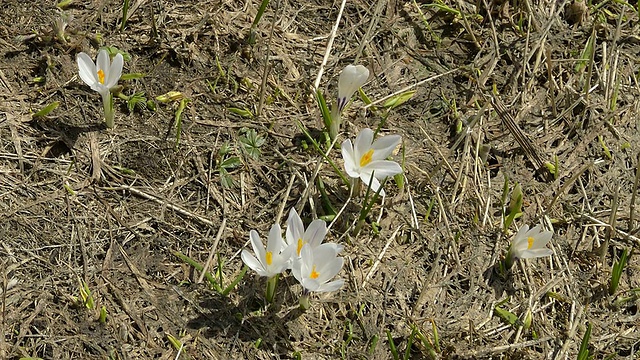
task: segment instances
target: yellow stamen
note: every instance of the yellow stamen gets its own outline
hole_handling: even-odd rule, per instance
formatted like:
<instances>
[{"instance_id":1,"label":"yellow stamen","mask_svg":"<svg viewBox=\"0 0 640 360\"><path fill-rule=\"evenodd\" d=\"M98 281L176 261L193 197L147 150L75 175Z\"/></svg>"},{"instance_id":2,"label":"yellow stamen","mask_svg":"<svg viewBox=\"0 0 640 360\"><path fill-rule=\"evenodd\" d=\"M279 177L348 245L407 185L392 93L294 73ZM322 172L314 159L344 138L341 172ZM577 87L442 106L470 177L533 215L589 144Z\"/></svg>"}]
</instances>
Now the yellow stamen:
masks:
<instances>
[{"instance_id":1,"label":"yellow stamen","mask_svg":"<svg viewBox=\"0 0 640 360\"><path fill-rule=\"evenodd\" d=\"M99 82L102 84L104 84L105 76L104 72L101 68L97 73Z\"/></svg>"},{"instance_id":2,"label":"yellow stamen","mask_svg":"<svg viewBox=\"0 0 640 360\"><path fill-rule=\"evenodd\" d=\"M360 167L363 167L370 163L372 160L372 156L374 152L374 150L373 149L369 149L364 155L363 154L360 160Z\"/></svg>"},{"instance_id":3,"label":"yellow stamen","mask_svg":"<svg viewBox=\"0 0 640 360\"><path fill-rule=\"evenodd\" d=\"M535 239L532 237L528 237L527 241L528 243L527 250L531 249L534 243Z\"/></svg>"},{"instance_id":4,"label":"yellow stamen","mask_svg":"<svg viewBox=\"0 0 640 360\"><path fill-rule=\"evenodd\" d=\"M267 251L265 256L267 265L271 265L272 263L273 258L272 260L273 255L272 257L272 252L268 251Z\"/></svg>"},{"instance_id":5,"label":"yellow stamen","mask_svg":"<svg viewBox=\"0 0 640 360\"><path fill-rule=\"evenodd\" d=\"M302 238L298 239L297 248L297 255L300 256L301 250L303 246L306 243L301 239Z\"/></svg>"},{"instance_id":6,"label":"yellow stamen","mask_svg":"<svg viewBox=\"0 0 640 360\"><path fill-rule=\"evenodd\" d=\"M311 272L310 277L312 279L316 279L318 278L320 274L317 272L316 271L316 266L314 265Z\"/></svg>"}]
</instances>

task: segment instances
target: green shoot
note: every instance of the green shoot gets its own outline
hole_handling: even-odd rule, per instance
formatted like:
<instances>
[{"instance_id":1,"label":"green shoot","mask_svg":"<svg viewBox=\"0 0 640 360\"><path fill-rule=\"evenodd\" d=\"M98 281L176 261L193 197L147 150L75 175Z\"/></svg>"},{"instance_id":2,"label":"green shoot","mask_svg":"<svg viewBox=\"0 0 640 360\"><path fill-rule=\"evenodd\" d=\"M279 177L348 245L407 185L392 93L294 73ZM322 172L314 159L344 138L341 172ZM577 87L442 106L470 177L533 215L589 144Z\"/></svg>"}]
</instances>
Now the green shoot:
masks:
<instances>
[{"instance_id":1,"label":"green shoot","mask_svg":"<svg viewBox=\"0 0 640 360\"><path fill-rule=\"evenodd\" d=\"M269 0L262 0L262 1L250 29L250 35L249 33L248 44L253 46L256 42L256 29L269 3Z\"/></svg>"},{"instance_id":2,"label":"green shoot","mask_svg":"<svg viewBox=\"0 0 640 360\"><path fill-rule=\"evenodd\" d=\"M243 109L232 107L227 108L228 111L234 114L244 118L252 119L254 118L254 114L249 110L247 109Z\"/></svg>"},{"instance_id":3,"label":"green shoot","mask_svg":"<svg viewBox=\"0 0 640 360\"><path fill-rule=\"evenodd\" d=\"M505 214L508 214L505 220L504 225L503 232L506 232L512 223L514 219L521 216L522 205L523 199L523 195L521 187L517 182L511 195L509 206L505 210Z\"/></svg>"},{"instance_id":4,"label":"green shoot","mask_svg":"<svg viewBox=\"0 0 640 360\"><path fill-rule=\"evenodd\" d=\"M406 102L412 98L416 91L415 90L411 90L394 96L387 100L383 105L383 107L387 108L390 110L394 109L398 107Z\"/></svg>"},{"instance_id":5,"label":"green shoot","mask_svg":"<svg viewBox=\"0 0 640 360\"><path fill-rule=\"evenodd\" d=\"M129 73L128 74L124 74L119 78L122 80L126 80L124 81L130 80L134 80L143 78L147 75L143 73Z\"/></svg>"},{"instance_id":6,"label":"green shoot","mask_svg":"<svg viewBox=\"0 0 640 360\"><path fill-rule=\"evenodd\" d=\"M390 350L392 354L394 360L399 360L400 358L396 347L392 336L390 331L388 330L386 330L387 338L389 344Z\"/></svg>"},{"instance_id":7,"label":"green shoot","mask_svg":"<svg viewBox=\"0 0 640 360\"><path fill-rule=\"evenodd\" d=\"M323 152L318 143L309 133L301 122L297 122L298 128L302 131L305 136L313 145L316 150L331 166L334 170L340 177L348 188L351 189L351 183L340 169L336 165L331 158L330 158Z\"/></svg>"},{"instance_id":8,"label":"green shoot","mask_svg":"<svg viewBox=\"0 0 640 360\"><path fill-rule=\"evenodd\" d=\"M621 276L625 266L626 266L628 259L628 250L624 249L618 261L614 263L612 270L611 278L609 288L609 294L612 295L615 293L618 287Z\"/></svg>"},{"instance_id":9,"label":"green shoot","mask_svg":"<svg viewBox=\"0 0 640 360\"><path fill-rule=\"evenodd\" d=\"M598 135L598 140L603 150L605 156L610 160L612 160L612 155L604 140L602 135Z\"/></svg>"},{"instance_id":10,"label":"green shoot","mask_svg":"<svg viewBox=\"0 0 640 360\"><path fill-rule=\"evenodd\" d=\"M181 134L182 120L182 114L187 105L190 101L189 99L185 98L183 98L180 102L175 114L176 132L176 138L175 149L179 146Z\"/></svg>"},{"instance_id":11,"label":"green shoot","mask_svg":"<svg viewBox=\"0 0 640 360\"><path fill-rule=\"evenodd\" d=\"M518 316L511 312L500 307L500 306L496 305L494 309L494 314L495 314L502 319L505 323L514 327L519 327L524 325L524 324L518 317Z\"/></svg>"},{"instance_id":12,"label":"green shoot","mask_svg":"<svg viewBox=\"0 0 640 360\"><path fill-rule=\"evenodd\" d=\"M73 0L63 0L59 2L58 2L56 6L57 7L63 10L68 7L73 3Z\"/></svg>"},{"instance_id":13,"label":"green shoot","mask_svg":"<svg viewBox=\"0 0 640 360\"><path fill-rule=\"evenodd\" d=\"M128 13L130 0L124 0L123 8L122 11L122 15L120 31L124 31L126 24Z\"/></svg>"},{"instance_id":14,"label":"green shoot","mask_svg":"<svg viewBox=\"0 0 640 360\"><path fill-rule=\"evenodd\" d=\"M34 118L43 117L44 117L54 110L60 105L60 101L55 101L48 105L43 108L31 116Z\"/></svg>"},{"instance_id":15,"label":"green shoot","mask_svg":"<svg viewBox=\"0 0 640 360\"><path fill-rule=\"evenodd\" d=\"M80 288L80 295L82 300L82 304L87 308L90 309L94 309L95 305L93 297L91 292L86 282L82 281L82 285Z\"/></svg>"},{"instance_id":16,"label":"green shoot","mask_svg":"<svg viewBox=\"0 0 640 360\"><path fill-rule=\"evenodd\" d=\"M375 334L372 338L370 342L369 349L369 354L370 356L374 354L376 348L379 340L379 335Z\"/></svg>"},{"instance_id":17,"label":"green shoot","mask_svg":"<svg viewBox=\"0 0 640 360\"><path fill-rule=\"evenodd\" d=\"M318 89L315 94L318 105L321 111L322 116L326 131L330 133L332 126L333 121L332 117L332 113L327 106L326 101L321 91Z\"/></svg>"},{"instance_id":18,"label":"green shoot","mask_svg":"<svg viewBox=\"0 0 640 360\"><path fill-rule=\"evenodd\" d=\"M591 333L592 327L590 323L587 325L587 329L582 339L577 358L577 360L588 360L589 358L589 354L588 345Z\"/></svg>"},{"instance_id":19,"label":"green shoot","mask_svg":"<svg viewBox=\"0 0 640 360\"><path fill-rule=\"evenodd\" d=\"M318 189L320 191L321 199L321 205L324 211L325 215L322 219L329 222L333 221L338 212L334 207L328 195L323 182L319 175L316 180Z\"/></svg>"},{"instance_id":20,"label":"green shoot","mask_svg":"<svg viewBox=\"0 0 640 360\"><path fill-rule=\"evenodd\" d=\"M100 323L104 324L106 323L107 313L106 306L102 306L100 310L99 321Z\"/></svg>"},{"instance_id":21,"label":"green shoot","mask_svg":"<svg viewBox=\"0 0 640 360\"><path fill-rule=\"evenodd\" d=\"M165 94L156 97L156 100L162 103L168 103L172 101L178 101L183 99L184 97L182 93L175 91L170 91Z\"/></svg>"},{"instance_id":22,"label":"green shoot","mask_svg":"<svg viewBox=\"0 0 640 360\"><path fill-rule=\"evenodd\" d=\"M170 334L167 333L166 335L168 340L174 348L174 349L179 351L183 346L182 342L178 339Z\"/></svg>"},{"instance_id":23,"label":"green shoot","mask_svg":"<svg viewBox=\"0 0 640 360\"><path fill-rule=\"evenodd\" d=\"M245 275L248 270L248 266L244 266L238 275L227 287L223 289L222 268L223 263L218 255L218 268L216 273L219 277L219 279L215 279L217 278L209 272L205 272L205 277L209 283L210 283L214 290L221 294L221 295L226 296L233 290L242 279ZM173 254L181 260L191 266L198 271L203 271L203 265L183 254L179 251L175 251Z\"/></svg>"}]
</instances>

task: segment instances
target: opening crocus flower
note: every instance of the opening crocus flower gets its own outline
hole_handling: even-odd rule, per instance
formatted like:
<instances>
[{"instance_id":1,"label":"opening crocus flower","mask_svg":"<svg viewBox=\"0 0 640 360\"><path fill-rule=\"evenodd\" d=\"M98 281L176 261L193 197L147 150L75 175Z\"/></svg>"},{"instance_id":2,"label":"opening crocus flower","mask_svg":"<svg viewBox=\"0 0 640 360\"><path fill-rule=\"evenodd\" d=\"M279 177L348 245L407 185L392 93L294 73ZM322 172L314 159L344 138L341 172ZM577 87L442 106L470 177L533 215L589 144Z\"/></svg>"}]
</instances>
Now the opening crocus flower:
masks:
<instances>
[{"instance_id":1,"label":"opening crocus flower","mask_svg":"<svg viewBox=\"0 0 640 360\"><path fill-rule=\"evenodd\" d=\"M318 247L324 239L327 233L326 221L318 219L311 222L306 230L304 229L304 225L295 208L291 208L287 222L286 239L287 244L295 249L294 253L299 257L303 246L308 244L312 248ZM336 254L343 250L343 246L341 245L331 243L331 246L335 246Z\"/></svg>"},{"instance_id":2,"label":"opening crocus flower","mask_svg":"<svg viewBox=\"0 0 640 360\"><path fill-rule=\"evenodd\" d=\"M342 154L344 161L345 169L349 176L353 178L359 178L368 186L371 182L371 190L377 192L380 187L381 181L388 177L401 173L402 169L399 164L393 161L385 160L393 151L400 142L402 138L398 135L388 135L373 141L373 132L370 128L365 128L357 135L354 146L349 138L342 143ZM380 194L384 196L384 190L380 190Z\"/></svg>"},{"instance_id":3,"label":"opening crocus flower","mask_svg":"<svg viewBox=\"0 0 640 360\"><path fill-rule=\"evenodd\" d=\"M522 259L543 257L552 255L553 251L545 247L550 240L551 240L553 233L552 231L541 231L541 226L537 225L529 230L529 225L523 225L517 232L512 241L507 255L505 261L505 268L510 269L517 259L523 258Z\"/></svg>"},{"instance_id":4,"label":"opening crocus flower","mask_svg":"<svg viewBox=\"0 0 640 360\"><path fill-rule=\"evenodd\" d=\"M329 131L331 139L335 139L339 130L341 121L341 113L355 92L361 87L362 87L369 77L369 71L364 65L347 65L342 71L339 77L338 86L338 94L336 104L335 102L332 109L331 124Z\"/></svg>"},{"instance_id":5,"label":"opening crocus flower","mask_svg":"<svg viewBox=\"0 0 640 360\"><path fill-rule=\"evenodd\" d=\"M342 268L344 260L337 256L336 248L330 244L322 244L314 248L308 244L302 247L300 258L294 260L294 264L292 268L292 272L295 277L305 289L305 294L310 291L317 292L328 292L340 289L344 284L344 279L330 281Z\"/></svg>"},{"instance_id":6,"label":"opening crocus flower","mask_svg":"<svg viewBox=\"0 0 640 360\"><path fill-rule=\"evenodd\" d=\"M110 91L118 82L122 73L123 65L123 58L121 54L117 54L111 62L107 51L103 49L99 51L96 64L94 63L90 56L83 52L79 53L77 57L80 78L95 91L101 94L102 98L105 115L105 120L107 127L112 128L114 125L114 116L112 104L112 99Z\"/></svg>"},{"instance_id":7,"label":"opening crocus flower","mask_svg":"<svg viewBox=\"0 0 640 360\"><path fill-rule=\"evenodd\" d=\"M250 230L250 238L255 256L245 249L242 250L241 257L244 263L261 276L272 277L279 274L288 268L293 249L285 246L283 242L280 225L274 223L269 233L266 250L258 234L255 230Z\"/></svg>"}]
</instances>

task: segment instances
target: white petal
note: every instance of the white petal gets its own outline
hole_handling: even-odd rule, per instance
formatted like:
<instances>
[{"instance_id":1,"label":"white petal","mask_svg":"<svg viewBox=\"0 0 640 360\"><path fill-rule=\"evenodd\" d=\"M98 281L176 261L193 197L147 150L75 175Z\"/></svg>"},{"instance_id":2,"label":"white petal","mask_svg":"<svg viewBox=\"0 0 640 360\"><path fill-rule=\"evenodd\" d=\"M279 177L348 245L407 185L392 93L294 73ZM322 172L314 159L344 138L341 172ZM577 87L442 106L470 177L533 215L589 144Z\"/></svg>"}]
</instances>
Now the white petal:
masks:
<instances>
[{"instance_id":1,"label":"white petal","mask_svg":"<svg viewBox=\"0 0 640 360\"><path fill-rule=\"evenodd\" d=\"M95 65L90 57L86 53L82 52L77 55L77 62L79 70L79 75L82 80L88 85L93 88L93 86L97 81L97 75Z\"/></svg>"},{"instance_id":2,"label":"white petal","mask_svg":"<svg viewBox=\"0 0 640 360\"><path fill-rule=\"evenodd\" d=\"M401 136L397 135L388 135L377 139L371 146L374 150L372 160L383 160L390 156L394 150L401 141Z\"/></svg>"},{"instance_id":3,"label":"white petal","mask_svg":"<svg viewBox=\"0 0 640 360\"><path fill-rule=\"evenodd\" d=\"M400 165L394 161L384 160L375 160L370 163L365 167L366 171L372 173L376 178L381 180L386 178L397 174L402 173L402 169Z\"/></svg>"},{"instance_id":4,"label":"white petal","mask_svg":"<svg viewBox=\"0 0 640 360\"><path fill-rule=\"evenodd\" d=\"M512 243L514 247L519 247L522 243L523 239L525 244L527 243L525 235L530 227L528 225L524 225L522 226L521 226L516 234L512 239ZM525 247L526 249L526 244Z\"/></svg>"},{"instance_id":5,"label":"white petal","mask_svg":"<svg viewBox=\"0 0 640 360\"><path fill-rule=\"evenodd\" d=\"M251 230L250 233L250 238L253 250L258 260L262 265L263 268L267 267L266 266L265 259L266 253L264 247L258 234L255 230Z\"/></svg>"},{"instance_id":6,"label":"white petal","mask_svg":"<svg viewBox=\"0 0 640 360\"><path fill-rule=\"evenodd\" d=\"M359 167L362 155L371 149L373 138L373 131L368 128L363 128L359 133L356 138L354 146L354 157L355 165Z\"/></svg>"},{"instance_id":7,"label":"white petal","mask_svg":"<svg viewBox=\"0 0 640 360\"><path fill-rule=\"evenodd\" d=\"M549 256L553 254L553 251L547 248L543 248L541 249L527 250L522 252L519 257L523 259L534 258Z\"/></svg>"},{"instance_id":8,"label":"white petal","mask_svg":"<svg viewBox=\"0 0 640 360\"><path fill-rule=\"evenodd\" d=\"M119 52L114 58L109 70L107 79L105 79L105 85L107 88L111 88L115 86L118 82L121 76L123 68L123 57Z\"/></svg>"},{"instance_id":9,"label":"white petal","mask_svg":"<svg viewBox=\"0 0 640 360\"><path fill-rule=\"evenodd\" d=\"M302 276L301 271L302 263L301 258L295 257L294 256L291 264L291 268L293 276L298 280L298 282L302 283Z\"/></svg>"},{"instance_id":10,"label":"white petal","mask_svg":"<svg viewBox=\"0 0 640 360\"><path fill-rule=\"evenodd\" d=\"M310 291L318 291L316 290L320 287L320 283L317 281L313 279L306 277L304 277L301 282L300 282L303 287Z\"/></svg>"},{"instance_id":11,"label":"white petal","mask_svg":"<svg viewBox=\"0 0 640 360\"><path fill-rule=\"evenodd\" d=\"M342 143L341 148L342 156L344 160L345 169L349 176L355 178L359 177L359 171L358 173L359 166L356 165L355 160L353 145L352 146L351 140L347 139Z\"/></svg>"},{"instance_id":12,"label":"white petal","mask_svg":"<svg viewBox=\"0 0 640 360\"><path fill-rule=\"evenodd\" d=\"M352 96L367 80L369 76L369 70L365 66L361 65L353 66L355 65L348 65L343 70L340 75L338 83L338 98L346 98L347 102Z\"/></svg>"},{"instance_id":13,"label":"white petal","mask_svg":"<svg viewBox=\"0 0 640 360\"><path fill-rule=\"evenodd\" d=\"M265 270L261 263L252 255L246 250L243 249L241 253L241 257L243 262L250 268L256 272L261 276L265 276Z\"/></svg>"},{"instance_id":14,"label":"white petal","mask_svg":"<svg viewBox=\"0 0 640 360\"><path fill-rule=\"evenodd\" d=\"M294 244L297 246L298 239L302 238L304 233L304 225L295 208L291 208L287 222L286 237L286 241L289 246Z\"/></svg>"},{"instance_id":15,"label":"white petal","mask_svg":"<svg viewBox=\"0 0 640 360\"><path fill-rule=\"evenodd\" d=\"M316 270L320 274L316 280L322 284L327 282L335 276L342 268L344 263L344 259L340 257L334 257L334 258L329 261L325 263L318 263L320 264Z\"/></svg>"},{"instance_id":16,"label":"white petal","mask_svg":"<svg viewBox=\"0 0 640 360\"><path fill-rule=\"evenodd\" d=\"M281 230L279 224L274 224L271 228L268 237L267 246L266 250L272 253L273 257L282 251L283 247L282 235Z\"/></svg>"},{"instance_id":17,"label":"white petal","mask_svg":"<svg viewBox=\"0 0 640 360\"><path fill-rule=\"evenodd\" d=\"M320 285L317 290L314 291L318 292L330 292L338 290L344 286L344 281L343 279L339 279L325 284Z\"/></svg>"},{"instance_id":18,"label":"white petal","mask_svg":"<svg viewBox=\"0 0 640 360\"><path fill-rule=\"evenodd\" d=\"M103 49L99 51L97 58L96 65L96 69L97 71L102 70L104 74L104 80L105 82L102 84L106 84L106 79L107 80L109 76L110 66L110 61L108 53L106 50Z\"/></svg>"},{"instance_id":19,"label":"white petal","mask_svg":"<svg viewBox=\"0 0 640 360\"><path fill-rule=\"evenodd\" d=\"M375 193L377 192L381 185L380 181L374 176L373 178L370 173L361 173L360 178L364 183L368 187L370 182L371 184L371 190L374 194ZM380 189L380 196L384 196L385 192L383 188L381 191Z\"/></svg>"},{"instance_id":20,"label":"white petal","mask_svg":"<svg viewBox=\"0 0 640 360\"><path fill-rule=\"evenodd\" d=\"M538 248L545 247L547 243L551 240L553 233L554 232L548 231L543 231L535 237L534 245L533 248Z\"/></svg>"},{"instance_id":21,"label":"white petal","mask_svg":"<svg viewBox=\"0 0 640 360\"><path fill-rule=\"evenodd\" d=\"M318 219L311 222L304 234L304 240L313 247L316 247L320 245L324 239L327 233L327 229L326 222L322 220Z\"/></svg>"}]
</instances>

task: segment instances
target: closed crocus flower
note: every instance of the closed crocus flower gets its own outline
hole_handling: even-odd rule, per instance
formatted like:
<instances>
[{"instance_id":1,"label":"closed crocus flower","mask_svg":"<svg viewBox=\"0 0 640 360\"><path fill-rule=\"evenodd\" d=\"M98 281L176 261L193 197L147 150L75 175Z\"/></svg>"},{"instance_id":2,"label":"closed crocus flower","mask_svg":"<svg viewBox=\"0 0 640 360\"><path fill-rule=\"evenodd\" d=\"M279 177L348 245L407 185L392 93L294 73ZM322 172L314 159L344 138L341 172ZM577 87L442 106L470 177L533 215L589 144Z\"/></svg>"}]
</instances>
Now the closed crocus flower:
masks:
<instances>
[{"instance_id":1,"label":"closed crocus flower","mask_svg":"<svg viewBox=\"0 0 640 360\"><path fill-rule=\"evenodd\" d=\"M359 88L363 86L368 79L369 75L369 71L364 65L347 65L342 71L339 77L338 88L338 96L337 100L338 106L338 110L342 111L353 95Z\"/></svg>"},{"instance_id":2,"label":"closed crocus flower","mask_svg":"<svg viewBox=\"0 0 640 360\"><path fill-rule=\"evenodd\" d=\"M94 63L90 56L83 52L79 53L77 57L77 62L79 70L79 75L81 79L95 91L101 94L105 113L105 120L107 127L112 128L114 125L114 115L111 100L110 89L117 85L122 73L123 65L123 58L121 54L117 54L111 62L107 51L103 49L99 51L96 63Z\"/></svg>"},{"instance_id":3,"label":"closed crocus flower","mask_svg":"<svg viewBox=\"0 0 640 360\"><path fill-rule=\"evenodd\" d=\"M338 86L338 93L336 101L333 106L331 116L331 122L329 130L330 136L332 140L335 139L340 128L342 111L353 95L367 80L369 76L369 70L362 65L347 65L342 71L339 77Z\"/></svg>"},{"instance_id":4,"label":"closed crocus flower","mask_svg":"<svg viewBox=\"0 0 640 360\"><path fill-rule=\"evenodd\" d=\"M386 160L401 141L400 135L388 135L373 141L374 132L370 129L366 128L360 131L353 145L350 139L345 140L342 144L342 154L344 161L345 169L349 176L353 178L360 178L367 186L371 183L371 190L377 192L381 185L381 181L390 176L393 176L402 172L402 168L397 162ZM380 190L380 194L384 196L384 190Z\"/></svg>"}]
</instances>

